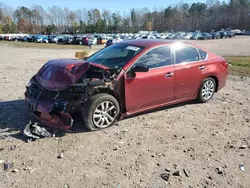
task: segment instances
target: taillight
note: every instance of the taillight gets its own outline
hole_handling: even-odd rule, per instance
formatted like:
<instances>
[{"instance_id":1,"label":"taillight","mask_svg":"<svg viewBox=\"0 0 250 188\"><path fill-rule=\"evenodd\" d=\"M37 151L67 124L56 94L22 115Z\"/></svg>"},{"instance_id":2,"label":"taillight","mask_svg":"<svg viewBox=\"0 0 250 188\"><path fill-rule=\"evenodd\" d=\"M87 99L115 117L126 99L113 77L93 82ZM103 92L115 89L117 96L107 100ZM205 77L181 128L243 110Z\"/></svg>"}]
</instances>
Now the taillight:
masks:
<instances>
[{"instance_id":1,"label":"taillight","mask_svg":"<svg viewBox=\"0 0 250 188\"><path fill-rule=\"evenodd\" d=\"M220 63L225 67L228 68L228 62L225 60Z\"/></svg>"}]
</instances>

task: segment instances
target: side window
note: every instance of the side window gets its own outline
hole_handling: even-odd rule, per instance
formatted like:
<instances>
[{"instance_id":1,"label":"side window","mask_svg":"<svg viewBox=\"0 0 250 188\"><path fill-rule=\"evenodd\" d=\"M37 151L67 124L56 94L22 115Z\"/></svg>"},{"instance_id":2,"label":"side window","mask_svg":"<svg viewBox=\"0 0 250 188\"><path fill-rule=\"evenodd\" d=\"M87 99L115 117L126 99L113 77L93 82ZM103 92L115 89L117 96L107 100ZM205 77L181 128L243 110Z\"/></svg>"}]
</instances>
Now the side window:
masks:
<instances>
[{"instance_id":1,"label":"side window","mask_svg":"<svg viewBox=\"0 0 250 188\"><path fill-rule=\"evenodd\" d=\"M176 64L179 64L185 62L189 62L198 61L199 59L199 55L196 49L196 48L186 46L186 47L181 48L177 49L175 49L176 60Z\"/></svg>"},{"instance_id":2,"label":"side window","mask_svg":"<svg viewBox=\"0 0 250 188\"><path fill-rule=\"evenodd\" d=\"M201 60L205 60L207 57L207 53L199 49L199 53L200 53Z\"/></svg>"},{"instance_id":3,"label":"side window","mask_svg":"<svg viewBox=\"0 0 250 188\"><path fill-rule=\"evenodd\" d=\"M160 47L153 49L142 56L136 63L137 64L149 65L147 66L150 68L154 68L161 67L169 65L171 65L171 48L168 46L163 46L165 47Z\"/></svg>"}]
</instances>

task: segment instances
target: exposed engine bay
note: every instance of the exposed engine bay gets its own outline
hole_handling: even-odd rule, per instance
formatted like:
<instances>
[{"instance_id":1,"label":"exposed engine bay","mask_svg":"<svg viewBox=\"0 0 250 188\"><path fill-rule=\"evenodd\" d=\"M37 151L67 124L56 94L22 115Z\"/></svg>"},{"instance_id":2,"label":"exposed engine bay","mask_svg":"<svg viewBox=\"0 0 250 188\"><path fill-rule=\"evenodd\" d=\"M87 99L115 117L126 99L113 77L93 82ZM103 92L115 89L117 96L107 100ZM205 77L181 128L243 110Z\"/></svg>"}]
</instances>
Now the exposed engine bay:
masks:
<instances>
[{"instance_id":1,"label":"exposed engine bay","mask_svg":"<svg viewBox=\"0 0 250 188\"><path fill-rule=\"evenodd\" d=\"M43 66L39 72L32 78L26 88L25 96L26 100L25 101L32 114L40 120L43 124L58 128L69 129L73 124L72 114L80 111L88 99L94 95L103 91L104 90L112 91L114 88L115 78L119 70L104 69L87 62L81 62L81 64L74 64L72 65L68 64L63 67L60 63L60 68L56 67L54 69L50 67L50 61L48 64ZM59 87L57 83L61 84ZM58 125L62 125L59 128ZM53 67L55 63L53 62Z\"/></svg>"}]
</instances>

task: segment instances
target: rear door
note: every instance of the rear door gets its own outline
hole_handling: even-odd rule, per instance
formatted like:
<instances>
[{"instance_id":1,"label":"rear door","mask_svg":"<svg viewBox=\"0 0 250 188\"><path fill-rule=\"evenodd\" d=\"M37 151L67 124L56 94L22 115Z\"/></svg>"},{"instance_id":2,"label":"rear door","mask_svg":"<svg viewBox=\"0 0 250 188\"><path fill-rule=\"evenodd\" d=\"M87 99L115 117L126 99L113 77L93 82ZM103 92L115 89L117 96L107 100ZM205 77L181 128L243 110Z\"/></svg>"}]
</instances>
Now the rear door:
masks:
<instances>
[{"instance_id":1,"label":"rear door","mask_svg":"<svg viewBox=\"0 0 250 188\"><path fill-rule=\"evenodd\" d=\"M174 96L174 65L172 65L172 55L170 46L163 46L152 49L142 56L135 64L141 64L149 66L149 72L138 72L134 75L132 75L128 72L125 76L125 94L126 108L128 112L135 111L139 110L143 108L149 108L153 106L159 105L173 100Z\"/></svg>"},{"instance_id":2,"label":"rear door","mask_svg":"<svg viewBox=\"0 0 250 188\"><path fill-rule=\"evenodd\" d=\"M195 95L199 88L201 84L202 80L202 71L205 67L205 65L203 65L203 61L200 58L200 56L197 49L191 46L186 45L188 46L182 45L184 46L175 46L174 48L175 60L175 87L174 96L175 100L177 100L191 97Z\"/></svg>"}]
</instances>

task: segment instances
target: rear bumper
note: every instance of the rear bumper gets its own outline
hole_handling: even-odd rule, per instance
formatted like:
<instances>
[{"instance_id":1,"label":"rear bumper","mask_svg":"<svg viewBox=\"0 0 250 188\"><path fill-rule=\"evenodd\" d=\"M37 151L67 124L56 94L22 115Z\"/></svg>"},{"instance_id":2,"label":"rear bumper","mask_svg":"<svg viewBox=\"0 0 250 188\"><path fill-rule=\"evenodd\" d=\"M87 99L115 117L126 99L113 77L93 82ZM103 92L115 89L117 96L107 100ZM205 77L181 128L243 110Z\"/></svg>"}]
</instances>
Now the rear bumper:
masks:
<instances>
[{"instance_id":1,"label":"rear bumper","mask_svg":"<svg viewBox=\"0 0 250 188\"><path fill-rule=\"evenodd\" d=\"M25 103L29 110L31 114L43 124L47 126L56 128L66 130L72 127L73 123L73 119L71 115L64 110L58 110L60 109L54 105L53 101L39 101L25 97ZM62 103L65 104L68 103L66 102Z\"/></svg>"},{"instance_id":2,"label":"rear bumper","mask_svg":"<svg viewBox=\"0 0 250 188\"><path fill-rule=\"evenodd\" d=\"M228 76L227 74L226 76L224 76L219 79L219 83L217 91L218 91L224 87L225 87L227 82Z\"/></svg>"}]
</instances>

